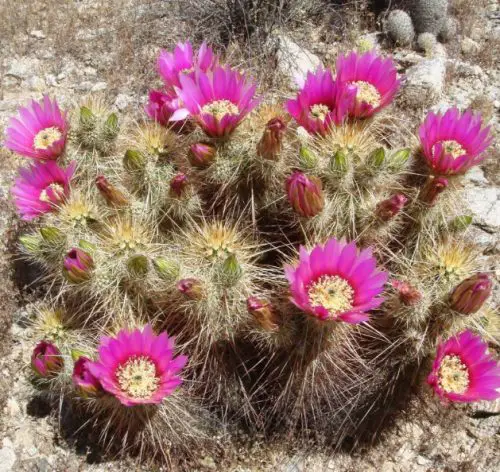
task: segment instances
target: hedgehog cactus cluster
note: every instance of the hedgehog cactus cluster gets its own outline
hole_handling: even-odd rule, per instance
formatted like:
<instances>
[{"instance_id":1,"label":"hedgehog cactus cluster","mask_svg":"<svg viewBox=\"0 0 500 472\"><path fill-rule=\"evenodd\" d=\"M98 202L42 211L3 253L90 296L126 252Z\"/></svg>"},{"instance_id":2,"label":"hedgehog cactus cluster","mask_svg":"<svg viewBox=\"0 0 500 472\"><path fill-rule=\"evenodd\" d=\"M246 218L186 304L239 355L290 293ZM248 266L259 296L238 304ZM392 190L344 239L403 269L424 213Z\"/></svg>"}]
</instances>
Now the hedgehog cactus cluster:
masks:
<instances>
[{"instance_id":1,"label":"hedgehog cactus cluster","mask_svg":"<svg viewBox=\"0 0 500 472\"><path fill-rule=\"evenodd\" d=\"M442 114L429 113L419 131L419 143L413 141L389 110L401 84L392 60L370 51L339 56L334 70L321 67L309 72L298 94L284 103L257 92L257 85L246 73L224 64L205 43L196 52L188 41L158 55L158 71L165 86L150 93L143 121L124 122L98 99L90 99L71 112L61 112L56 100L46 97L21 109L7 127L5 146L32 161L20 169L11 193L19 214L32 228L19 239L24 256L42 267L48 293L34 323L33 373L38 387L53 396L65 396L102 431L101 439L110 445L118 438L124 450L166 455L171 462L197 451L193 444L213 442L218 432L246 423L255 431L302 434L309 430L328 432L333 444L358 433L370 413L385 403L410 367L421 364L438 349L428 380L442 401L473 401L499 397L500 369L486 349L486 342L496 342L489 328L491 278L477 267L476 251L466 232L471 220L458 196L462 174L483 160L492 139L480 116L453 108Z\"/></svg>"}]
</instances>

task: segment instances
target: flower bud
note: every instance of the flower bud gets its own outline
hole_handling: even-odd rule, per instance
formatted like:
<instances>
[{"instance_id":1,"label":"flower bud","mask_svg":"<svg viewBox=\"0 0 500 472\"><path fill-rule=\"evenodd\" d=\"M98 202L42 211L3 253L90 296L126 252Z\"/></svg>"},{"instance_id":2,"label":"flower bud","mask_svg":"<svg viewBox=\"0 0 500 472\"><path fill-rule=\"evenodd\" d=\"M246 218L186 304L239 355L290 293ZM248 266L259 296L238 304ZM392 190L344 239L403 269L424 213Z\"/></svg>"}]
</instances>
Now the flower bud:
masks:
<instances>
[{"instance_id":1,"label":"flower bud","mask_svg":"<svg viewBox=\"0 0 500 472\"><path fill-rule=\"evenodd\" d=\"M36 346L33 351L31 358L31 365L34 372L40 377L46 378L55 376L63 369L64 363L61 353L55 345L46 341L41 341Z\"/></svg>"},{"instance_id":2,"label":"flower bud","mask_svg":"<svg viewBox=\"0 0 500 472\"><path fill-rule=\"evenodd\" d=\"M348 165L347 164L348 159L346 154L344 150L339 150L330 158L329 168L334 172L340 173L344 174L347 170Z\"/></svg>"},{"instance_id":3,"label":"flower bud","mask_svg":"<svg viewBox=\"0 0 500 472\"><path fill-rule=\"evenodd\" d=\"M400 212L407 202L408 200L406 196L402 194L397 194L379 203L376 208L376 213L379 218L383 221L388 221L394 217Z\"/></svg>"},{"instance_id":4,"label":"flower bud","mask_svg":"<svg viewBox=\"0 0 500 472\"><path fill-rule=\"evenodd\" d=\"M434 206L436 204L438 196L448 187L448 179L441 177L436 177L430 176L427 181L424 187L420 192L419 199L430 206Z\"/></svg>"},{"instance_id":5,"label":"flower bud","mask_svg":"<svg viewBox=\"0 0 500 472\"><path fill-rule=\"evenodd\" d=\"M92 257L86 252L78 248L72 248L67 254L64 259L64 266L63 270L64 274L69 281L73 283L80 283L88 280L94 267L94 263Z\"/></svg>"},{"instance_id":6,"label":"flower bud","mask_svg":"<svg viewBox=\"0 0 500 472\"><path fill-rule=\"evenodd\" d=\"M411 149L405 148L397 151L391 155L388 161L388 166L391 170L396 171L403 169L409 159L411 153Z\"/></svg>"},{"instance_id":7,"label":"flower bud","mask_svg":"<svg viewBox=\"0 0 500 472\"><path fill-rule=\"evenodd\" d=\"M188 185L188 180L187 176L183 173L179 173L173 177L170 182L170 193L169 191L171 197L178 198L182 197L185 192Z\"/></svg>"},{"instance_id":8,"label":"flower bud","mask_svg":"<svg viewBox=\"0 0 500 472\"><path fill-rule=\"evenodd\" d=\"M85 397L95 397L103 390L99 381L89 370L89 365L93 362L85 356L81 356L75 361L72 377L73 384L80 394L81 394Z\"/></svg>"},{"instance_id":9,"label":"flower bud","mask_svg":"<svg viewBox=\"0 0 500 472\"><path fill-rule=\"evenodd\" d=\"M403 281L395 280L391 282L392 287L397 291L400 299L403 304L408 306L412 306L418 304L422 298L422 294L414 287L408 283Z\"/></svg>"},{"instance_id":10,"label":"flower bud","mask_svg":"<svg viewBox=\"0 0 500 472\"><path fill-rule=\"evenodd\" d=\"M255 319L264 330L269 331L276 331L279 327L278 319L271 304L268 301L252 296L247 299L247 307L248 311Z\"/></svg>"},{"instance_id":11,"label":"flower bud","mask_svg":"<svg viewBox=\"0 0 500 472\"><path fill-rule=\"evenodd\" d=\"M131 172L135 172L144 169L146 162L144 156L138 151L129 149L125 153L123 161L124 166L127 171Z\"/></svg>"},{"instance_id":12,"label":"flower bud","mask_svg":"<svg viewBox=\"0 0 500 472\"><path fill-rule=\"evenodd\" d=\"M450 304L452 309L462 314L466 315L476 313L480 309L491 294L492 290L492 282L487 274L483 273L478 273L460 283L453 291L450 298Z\"/></svg>"},{"instance_id":13,"label":"flower bud","mask_svg":"<svg viewBox=\"0 0 500 472\"><path fill-rule=\"evenodd\" d=\"M20 243L28 253L33 253L37 252L40 248L40 245L41 241L38 236L30 235L24 235L19 238Z\"/></svg>"},{"instance_id":14,"label":"flower bud","mask_svg":"<svg viewBox=\"0 0 500 472\"><path fill-rule=\"evenodd\" d=\"M192 278L187 278L179 281L176 286L178 290L182 293L187 297L194 300L203 298L203 288L201 283L199 280Z\"/></svg>"},{"instance_id":15,"label":"flower bud","mask_svg":"<svg viewBox=\"0 0 500 472\"><path fill-rule=\"evenodd\" d=\"M108 204L119 207L128 205L128 200L124 194L116 187L107 180L104 176L101 175L96 178L95 182L98 189L101 194Z\"/></svg>"},{"instance_id":16,"label":"flower bud","mask_svg":"<svg viewBox=\"0 0 500 472\"><path fill-rule=\"evenodd\" d=\"M318 214L323 210L324 204L324 197L322 191L322 185L320 180L316 177L309 177L301 172L296 171L287 179L286 188L288 194L288 198L294 210L303 217L312 217Z\"/></svg>"},{"instance_id":17,"label":"flower bud","mask_svg":"<svg viewBox=\"0 0 500 472\"><path fill-rule=\"evenodd\" d=\"M44 241L51 243L59 243L64 241L65 237L62 231L55 227L44 227L40 228L40 233Z\"/></svg>"},{"instance_id":18,"label":"flower bud","mask_svg":"<svg viewBox=\"0 0 500 472\"><path fill-rule=\"evenodd\" d=\"M200 142L202 143L196 143L190 146L188 153L188 159L193 167L201 168L205 168L211 165L215 159L217 150L213 144Z\"/></svg>"},{"instance_id":19,"label":"flower bud","mask_svg":"<svg viewBox=\"0 0 500 472\"><path fill-rule=\"evenodd\" d=\"M257 154L264 159L272 160L276 160L281 152L283 137L286 131L286 125L281 118L277 117L272 119L266 124L266 128L257 146Z\"/></svg>"},{"instance_id":20,"label":"flower bud","mask_svg":"<svg viewBox=\"0 0 500 472\"><path fill-rule=\"evenodd\" d=\"M229 284L233 284L240 278L242 273L242 269L235 255L234 254L230 254L223 263L222 268L223 273L225 281Z\"/></svg>"},{"instance_id":21,"label":"flower bud","mask_svg":"<svg viewBox=\"0 0 500 472\"><path fill-rule=\"evenodd\" d=\"M304 146L301 146L299 154L299 158L300 166L306 169L312 169L316 167L318 163L318 159L317 157L311 150Z\"/></svg>"},{"instance_id":22,"label":"flower bud","mask_svg":"<svg viewBox=\"0 0 500 472\"><path fill-rule=\"evenodd\" d=\"M369 161L373 168L381 168L384 163L386 156L385 149L382 147L375 149L372 153L369 158Z\"/></svg>"},{"instance_id":23,"label":"flower bud","mask_svg":"<svg viewBox=\"0 0 500 472\"><path fill-rule=\"evenodd\" d=\"M180 270L179 265L177 262L161 257L157 257L159 258L154 259L153 262L154 267L160 278L168 281L172 281L176 279L179 275Z\"/></svg>"},{"instance_id":24,"label":"flower bud","mask_svg":"<svg viewBox=\"0 0 500 472\"><path fill-rule=\"evenodd\" d=\"M146 256L138 254L130 257L127 261L127 268L129 272L132 276L138 277L142 277L146 275L148 271L148 259Z\"/></svg>"}]
</instances>

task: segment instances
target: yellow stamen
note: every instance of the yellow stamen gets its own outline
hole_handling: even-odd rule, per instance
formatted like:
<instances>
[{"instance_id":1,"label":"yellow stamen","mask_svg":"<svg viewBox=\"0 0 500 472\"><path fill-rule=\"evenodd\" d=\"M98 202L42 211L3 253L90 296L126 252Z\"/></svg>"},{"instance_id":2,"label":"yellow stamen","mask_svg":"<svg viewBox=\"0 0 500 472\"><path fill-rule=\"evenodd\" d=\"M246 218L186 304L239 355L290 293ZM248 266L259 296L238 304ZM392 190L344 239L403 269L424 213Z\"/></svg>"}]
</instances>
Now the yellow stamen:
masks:
<instances>
[{"instance_id":1,"label":"yellow stamen","mask_svg":"<svg viewBox=\"0 0 500 472\"><path fill-rule=\"evenodd\" d=\"M43 150L47 149L51 146L57 141L61 139L62 135L61 131L56 127L51 127L44 129L37 133L34 139L33 145L34 149Z\"/></svg>"},{"instance_id":2,"label":"yellow stamen","mask_svg":"<svg viewBox=\"0 0 500 472\"><path fill-rule=\"evenodd\" d=\"M359 102L364 102L370 105L375 108L379 106L381 102L381 96L377 88L370 83L365 81L356 81L350 83L357 88L356 100L359 104Z\"/></svg>"},{"instance_id":3,"label":"yellow stamen","mask_svg":"<svg viewBox=\"0 0 500 472\"><path fill-rule=\"evenodd\" d=\"M450 155L455 159L465 154L466 154L466 150L463 148L461 144L454 140L445 140L447 141L442 141L438 144L441 144L442 148L446 154Z\"/></svg>"},{"instance_id":4,"label":"yellow stamen","mask_svg":"<svg viewBox=\"0 0 500 472\"><path fill-rule=\"evenodd\" d=\"M310 113L312 117L324 121L330 110L328 106L323 104L315 104L310 107Z\"/></svg>"},{"instance_id":5,"label":"yellow stamen","mask_svg":"<svg viewBox=\"0 0 500 472\"><path fill-rule=\"evenodd\" d=\"M439 382L440 387L446 392L451 393L462 394L468 389L469 383L469 374L467 366L463 363L459 357L455 355L446 355L441 362L438 374Z\"/></svg>"},{"instance_id":6,"label":"yellow stamen","mask_svg":"<svg viewBox=\"0 0 500 472\"><path fill-rule=\"evenodd\" d=\"M156 366L148 357L142 356L135 356L130 358L127 362L119 367L116 372L116 376L121 389L134 398L149 398L157 391L160 380L156 372Z\"/></svg>"},{"instance_id":7,"label":"yellow stamen","mask_svg":"<svg viewBox=\"0 0 500 472\"><path fill-rule=\"evenodd\" d=\"M354 291L348 281L336 275L334 276L325 275L309 286L308 292L309 300L312 307L322 306L328 310L333 319L339 314L353 309Z\"/></svg>"},{"instance_id":8,"label":"yellow stamen","mask_svg":"<svg viewBox=\"0 0 500 472\"><path fill-rule=\"evenodd\" d=\"M238 115L239 111L238 107L233 103L228 100L217 100L206 104L201 109L202 113L206 113L214 116L217 120L221 120L225 115Z\"/></svg>"},{"instance_id":9,"label":"yellow stamen","mask_svg":"<svg viewBox=\"0 0 500 472\"><path fill-rule=\"evenodd\" d=\"M54 203L58 202L62 200L64 196L64 187L61 185L56 183L52 183L40 192L39 200L46 203ZM49 188L52 192L55 197L51 199L48 194L48 190Z\"/></svg>"}]
</instances>

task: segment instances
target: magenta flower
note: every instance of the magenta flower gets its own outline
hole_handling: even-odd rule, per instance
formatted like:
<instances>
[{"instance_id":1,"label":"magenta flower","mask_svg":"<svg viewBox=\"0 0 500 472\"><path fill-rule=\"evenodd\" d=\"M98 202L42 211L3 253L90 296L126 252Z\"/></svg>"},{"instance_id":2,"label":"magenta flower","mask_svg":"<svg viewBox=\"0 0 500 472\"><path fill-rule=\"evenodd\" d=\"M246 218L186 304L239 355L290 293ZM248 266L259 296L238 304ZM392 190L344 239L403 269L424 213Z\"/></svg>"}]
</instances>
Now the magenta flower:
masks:
<instances>
[{"instance_id":1,"label":"magenta flower","mask_svg":"<svg viewBox=\"0 0 500 472\"><path fill-rule=\"evenodd\" d=\"M249 113L258 105L259 100L254 98L256 86L246 75L227 67L219 66L208 72L197 70L194 76L180 76L181 87L177 89L178 95L183 104L184 108L177 110L172 117L171 121L184 120L190 115L194 118L207 135L213 137L226 137L236 128L245 117Z\"/></svg>"},{"instance_id":2,"label":"magenta flower","mask_svg":"<svg viewBox=\"0 0 500 472\"><path fill-rule=\"evenodd\" d=\"M484 161L484 152L492 142L493 138L490 132L490 127L483 128L481 114L474 115L469 109L462 114L456 107L446 111L444 115L430 112L419 130L419 134L423 152L427 164L435 174L444 175L462 174L472 167Z\"/></svg>"},{"instance_id":3,"label":"magenta flower","mask_svg":"<svg viewBox=\"0 0 500 472\"><path fill-rule=\"evenodd\" d=\"M107 392L116 397L124 406L131 406L143 404L158 404L181 384L182 380L178 374L187 362L187 356L173 357L174 347L174 338L169 338L166 332L156 335L148 323L142 330L138 329L131 331L123 329L114 338L108 337L102 337L99 347L99 357L95 362L91 362L88 367L89 372L96 378Z\"/></svg>"},{"instance_id":4,"label":"magenta flower","mask_svg":"<svg viewBox=\"0 0 500 472\"><path fill-rule=\"evenodd\" d=\"M180 102L175 92L171 91L151 90L149 93L149 100L145 107L145 111L148 116L163 126L170 126L173 124L169 121L172 116L181 106Z\"/></svg>"},{"instance_id":5,"label":"magenta flower","mask_svg":"<svg viewBox=\"0 0 500 472\"><path fill-rule=\"evenodd\" d=\"M73 248L65 255L63 263L63 272L69 282L76 283L81 283L89 279L94 268L94 262L92 257L86 252L79 248Z\"/></svg>"},{"instance_id":6,"label":"magenta flower","mask_svg":"<svg viewBox=\"0 0 500 472\"><path fill-rule=\"evenodd\" d=\"M441 399L453 402L473 402L483 400L493 400L500 397L500 367L491 354L487 353L488 345L478 336L473 334L470 330L466 330L438 346L436 358L433 363L432 370L427 379L428 384L432 386L435 392Z\"/></svg>"},{"instance_id":7,"label":"magenta flower","mask_svg":"<svg viewBox=\"0 0 500 472\"><path fill-rule=\"evenodd\" d=\"M31 365L34 372L40 377L46 378L57 375L63 368L64 362L59 349L53 344L47 341L40 341L35 347L32 353L31 360Z\"/></svg>"},{"instance_id":8,"label":"magenta flower","mask_svg":"<svg viewBox=\"0 0 500 472\"><path fill-rule=\"evenodd\" d=\"M389 273L378 270L370 248L359 251L354 242L348 243L331 238L324 246L316 245L310 253L303 247L300 248L300 259L297 267L285 266L285 274L290 284L291 300L295 305L304 311L321 320L336 320L354 324L369 320L367 312L378 307L384 300L380 296Z\"/></svg>"},{"instance_id":9,"label":"magenta flower","mask_svg":"<svg viewBox=\"0 0 500 472\"><path fill-rule=\"evenodd\" d=\"M64 152L69 124L65 113L61 112L56 100L51 101L48 96L45 95L42 102L31 101L30 105L19 109L19 117L10 119L6 132L5 146L11 150L25 156L37 159L48 160L55 159Z\"/></svg>"},{"instance_id":10,"label":"magenta flower","mask_svg":"<svg viewBox=\"0 0 500 472\"><path fill-rule=\"evenodd\" d=\"M76 163L72 162L67 168L60 168L55 161L49 161L45 162L37 162L28 168L21 168L19 171L20 178L16 179L11 191L14 197L14 200L19 213L24 220L31 220L41 215L55 210L59 204L65 200L69 195L70 189L70 182L75 170Z\"/></svg>"},{"instance_id":11,"label":"magenta flower","mask_svg":"<svg viewBox=\"0 0 500 472\"><path fill-rule=\"evenodd\" d=\"M356 52L351 52L348 56L340 55L337 61L336 67L337 75L337 81L355 90L356 97L349 111L350 115L357 118L366 118L371 116L391 103L399 89L400 85L394 62L390 58L384 59L377 55L375 51L370 51L360 55Z\"/></svg>"},{"instance_id":12,"label":"magenta flower","mask_svg":"<svg viewBox=\"0 0 500 472\"><path fill-rule=\"evenodd\" d=\"M305 128L309 133L314 134L326 135L332 124L340 125L347 116L349 110L352 106L355 96L355 89L343 86L333 79L331 70L320 67L313 73L309 71L304 85L295 99L288 100L286 104L286 109L299 125Z\"/></svg>"},{"instance_id":13,"label":"magenta flower","mask_svg":"<svg viewBox=\"0 0 500 472\"><path fill-rule=\"evenodd\" d=\"M102 389L100 382L90 371L89 367L92 362L89 358L82 356L75 362L72 377L73 383L80 393L86 396L96 396Z\"/></svg>"},{"instance_id":14,"label":"magenta flower","mask_svg":"<svg viewBox=\"0 0 500 472\"><path fill-rule=\"evenodd\" d=\"M184 43L178 43L175 48L173 53L163 50L161 51L157 61L158 71L165 83L168 90L174 87L181 87L180 78L182 75L193 76L196 69L205 72L216 66L218 59L214 54L211 48L204 42L202 44L197 54L193 54L193 49L189 40Z\"/></svg>"}]
</instances>

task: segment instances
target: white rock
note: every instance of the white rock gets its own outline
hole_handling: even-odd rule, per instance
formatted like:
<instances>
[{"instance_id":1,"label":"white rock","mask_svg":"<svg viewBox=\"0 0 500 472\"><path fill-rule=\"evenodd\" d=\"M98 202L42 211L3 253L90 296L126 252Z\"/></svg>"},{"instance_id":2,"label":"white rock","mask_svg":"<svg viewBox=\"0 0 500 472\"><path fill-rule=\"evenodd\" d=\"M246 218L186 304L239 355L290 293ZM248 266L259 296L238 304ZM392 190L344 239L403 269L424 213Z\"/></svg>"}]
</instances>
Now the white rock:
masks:
<instances>
[{"instance_id":1,"label":"white rock","mask_svg":"<svg viewBox=\"0 0 500 472\"><path fill-rule=\"evenodd\" d=\"M416 107L426 107L436 102L442 94L444 88L446 68L444 58L434 58L436 59L424 60L408 69L406 73L406 80L403 92L403 99L408 105Z\"/></svg>"},{"instance_id":2,"label":"white rock","mask_svg":"<svg viewBox=\"0 0 500 472\"><path fill-rule=\"evenodd\" d=\"M487 227L489 230L496 231L500 228L500 188L488 187L484 188L471 185L467 185L463 191L463 195L474 215L474 223Z\"/></svg>"},{"instance_id":3,"label":"white rock","mask_svg":"<svg viewBox=\"0 0 500 472\"><path fill-rule=\"evenodd\" d=\"M278 69L284 74L290 78L290 84L292 88L297 88L301 81L305 80L308 71L314 71L321 63L319 57L298 45L288 36L281 34L275 38L277 42L278 49L277 53Z\"/></svg>"},{"instance_id":4,"label":"white rock","mask_svg":"<svg viewBox=\"0 0 500 472\"><path fill-rule=\"evenodd\" d=\"M58 85L56 76L52 74L47 74L45 77L45 81L48 86L52 86L55 87Z\"/></svg>"},{"instance_id":5,"label":"white rock","mask_svg":"<svg viewBox=\"0 0 500 472\"><path fill-rule=\"evenodd\" d=\"M34 71L38 69L39 63L38 59L33 59L26 57L14 60L9 66L5 75L8 76L14 77L18 79L26 79L33 74Z\"/></svg>"},{"instance_id":6,"label":"white rock","mask_svg":"<svg viewBox=\"0 0 500 472\"><path fill-rule=\"evenodd\" d=\"M121 111L125 109L131 101L131 97L129 95L125 94L119 94L116 98L115 102L115 106Z\"/></svg>"},{"instance_id":7,"label":"white rock","mask_svg":"<svg viewBox=\"0 0 500 472\"><path fill-rule=\"evenodd\" d=\"M105 82L98 82L91 88L91 92L96 92L105 90L107 87L107 83Z\"/></svg>"},{"instance_id":8,"label":"white rock","mask_svg":"<svg viewBox=\"0 0 500 472\"><path fill-rule=\"evenodd\" d=\"M16 461L16 455L14 451L12 442L8 438L4 438L2 445L3 446L0 450L0 472L11 472Z\"/></svg>"},{"instance_id":9,"label":"white rock","mask_svg":"<svg viewBox=\"0 0 500 472\"><path fill-rule=\"evenodd\" d=\"M42 39L47 38L42 30L34 30L30 32L30 34L31 36L38 39Z\"/></svg>"},{"instance_id":10,"label":"white rock","mask_svg":"<svg viewBox=\"0 0 500 472\"><path fill-rule=\"evenodd\" d=\"M464 54L469 55L475 55L480 51L480 47L479 43L470 38L466 37L461 41L461 49Z\"/></svg>"},{"instance_id":11,"label":"white rock","mask_svg":"<svg viewBox=\"0 0 500 472\"><path fill-rule=\"evenodd\" d=\"M478 166L471 168L465 175L465 180L469 181L476 184L488 184L488 180L486 178L484 174L484 171L479 167Z\"/></svg>"},{"instance_id":12,"label":"white rock","mask_svg":"<svg viewBox=\"0 0 500 472\"><path fill-rule=\"evenodd\" d=\"M31 76L23 82L23 85L27 86L30 90L35 91L42 91L44 90L46 85L45 80L38 76Z\"/></svg>"},{"instance_id":13,"label":"white rock","mask_svg":"<svg viewBox=\"0 0 500 472\"><path fill-rule=\"evenodd\" d=\"M83 70L83 74L89 76L95 76L97 75L97 71L95 68L91 67L85 67Z\"/></svg>"}]
</instances>

